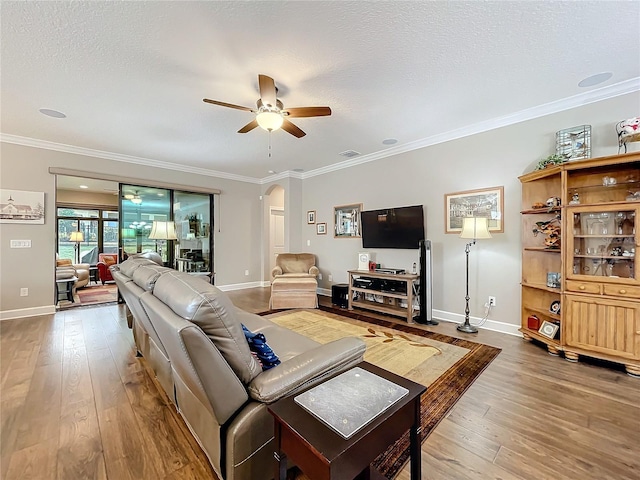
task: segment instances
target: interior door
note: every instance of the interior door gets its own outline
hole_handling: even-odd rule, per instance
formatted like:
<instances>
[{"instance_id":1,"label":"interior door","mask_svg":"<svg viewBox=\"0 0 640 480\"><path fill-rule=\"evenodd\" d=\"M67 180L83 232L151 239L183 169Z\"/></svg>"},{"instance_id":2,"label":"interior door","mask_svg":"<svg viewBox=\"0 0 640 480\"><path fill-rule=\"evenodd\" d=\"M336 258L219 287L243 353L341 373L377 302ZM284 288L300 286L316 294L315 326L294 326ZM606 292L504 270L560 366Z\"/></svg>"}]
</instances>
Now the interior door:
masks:
<instances>
[{"instance_id":1,"label":"interior door","mask_svg":"<svg viewBox=\"0 0 640 480\"><path fill-rule=\"evenodd\" d=\"M269 277L271 271L275 266L276 257L281 253L285 253L285 237L284 214L284 209L276 208L270 208L270 230L269 228L270 236L270 248L269 250L270 254Z\"/></svg>"}]
</instances>

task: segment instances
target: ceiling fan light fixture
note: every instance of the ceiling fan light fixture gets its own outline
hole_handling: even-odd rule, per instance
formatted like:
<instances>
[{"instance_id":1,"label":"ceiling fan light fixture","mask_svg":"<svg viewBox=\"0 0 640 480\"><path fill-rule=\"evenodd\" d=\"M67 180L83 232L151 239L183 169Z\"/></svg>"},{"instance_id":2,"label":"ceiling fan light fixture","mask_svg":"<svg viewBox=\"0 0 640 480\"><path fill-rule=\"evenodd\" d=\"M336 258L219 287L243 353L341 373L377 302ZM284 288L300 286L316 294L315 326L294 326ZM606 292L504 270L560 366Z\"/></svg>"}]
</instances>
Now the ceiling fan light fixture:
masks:
<instances>
[{"instance_id":1,"label":"ceiling fan light fixture","mask_svg":"<svg viewBox=\"0 0 640 480\"><path fill-rule=\"evenodd\" d=\"M278 112L266 109L262 110L256 115L256 120L259 126L265 130L270 131L274 131L279 129L282 125L284 120L282 114Z\"/></svg>"},{"instance_id":2,"label":"ceiling fan light fixture","mask_svg":"<svg viewBox=\"0 0 640 480\"><path fill-rule=\"evenodd\" d=\"M142 202L142 200L140 196L137 195L130 199L130 200L132 203L137 204L141 204Z\"/></svg>"}]
</instances>

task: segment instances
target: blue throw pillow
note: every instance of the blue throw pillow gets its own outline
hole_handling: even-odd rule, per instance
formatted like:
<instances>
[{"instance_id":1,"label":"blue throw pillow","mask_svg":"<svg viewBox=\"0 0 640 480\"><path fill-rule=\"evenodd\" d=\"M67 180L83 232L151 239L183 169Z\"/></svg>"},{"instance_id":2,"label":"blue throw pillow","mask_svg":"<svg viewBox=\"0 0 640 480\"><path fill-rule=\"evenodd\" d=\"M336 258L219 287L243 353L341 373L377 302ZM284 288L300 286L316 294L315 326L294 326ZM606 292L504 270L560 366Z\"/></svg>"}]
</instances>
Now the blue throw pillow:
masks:
<instances>
[{"instance_id":1,"label":"blue throw pillow","mask_svg":"<svg viewBox=\"0 0 640 480\"><path fill-rule=\"evenodd\" d=\"M251 351L255 353L262 365L262 370L267 370L280 364L281 362L272 349L267 345L265 335L261 333L254 333L250 331L242 324L242 328Z\"/></svg>"}]
</instances>

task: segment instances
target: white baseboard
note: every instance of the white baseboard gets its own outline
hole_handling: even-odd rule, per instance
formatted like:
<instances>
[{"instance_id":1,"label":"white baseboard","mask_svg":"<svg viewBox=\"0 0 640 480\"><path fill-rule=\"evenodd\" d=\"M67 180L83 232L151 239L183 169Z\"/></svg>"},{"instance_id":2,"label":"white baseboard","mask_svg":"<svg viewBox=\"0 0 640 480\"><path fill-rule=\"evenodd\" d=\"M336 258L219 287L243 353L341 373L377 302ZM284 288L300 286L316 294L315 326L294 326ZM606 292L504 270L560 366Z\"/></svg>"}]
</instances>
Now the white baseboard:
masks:
<instances>
[{"instance_id":1,"label":"white baseboard","mask_svg":"<svg viewBox=\"0 0 640 480\"><path fill-rule=\"evenodd\" d=\"M498 332L516 336L522 337L522 333L518 331L521 326L499 321L487 319L483 325L478 327L479 328ZM464 323L465 318L463 314L454 313L435 309L432 312L433 317L438 320L456 323ZM470 317L470 322L472 325L476 325L481 322L482 319L478 317Z\"/></svg>"},{"instance_id":2,"label":"white baseboard","mask_svg":"<svg viewBox=\"0 0 640 480\"><path fill-rule=\"evenodd\" d=\"M45 306L35 307L20 309L0 311L0 321L5 320L35 316L43 315L52 314L56 313L55 305L49 305Z\"/></svg>"},{"instance_id":3,"label":"white baseboard","mask_svg":"<svg viewBox=\"0 0 640 480\"><path fill-rule=\"evenodd\" d=\"M255 282L250 282L234 284L224 285L214 285L222 291L230 291L247 289L254 288L262 287L266 287L270 286L270 282L266 281L253 281Z\"/></svg>"}]
</instances>

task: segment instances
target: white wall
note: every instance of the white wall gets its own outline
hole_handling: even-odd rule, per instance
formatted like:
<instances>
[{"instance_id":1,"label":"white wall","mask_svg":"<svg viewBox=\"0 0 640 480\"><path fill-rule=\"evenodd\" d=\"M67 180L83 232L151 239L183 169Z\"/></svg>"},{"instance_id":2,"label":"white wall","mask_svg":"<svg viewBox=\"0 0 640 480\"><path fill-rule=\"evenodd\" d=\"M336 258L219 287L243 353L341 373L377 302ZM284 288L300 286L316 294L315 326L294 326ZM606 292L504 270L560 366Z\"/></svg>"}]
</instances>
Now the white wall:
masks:
<instances>
[{"instance_id":1,"label":"white wall","mask_svg":"<svg viewBox=\"0 0 640 480\"><path fill-rule=\"evenodd\" d=\"M47 313L53 310L54 300L55 229L55 176L48 173L49 166L118 175L139 179L220 189L223 193L216 197L217 204L215 214L217 223L214 227L215 243L214 261L217 285L258 284L261 280L261 222L260 185L211 177L91 157L5 143L0 143L0 188L45 192L45 225L0 224L0 318L25 314ZM10 239L32 239L32 249L9 249ZM29 297L19 297L20 287L29 287ZM244 276L244 270L249 270L250 276Z\"/></svg>"},{"instance_id":2,"label":"white wall","mask_svg":"<svg viewBox=\"0 0 640 480\"><path fill-rule=\"evenodd\" d=\"M520 319L520 184L517 177L533 168L537 161L555 151L555 131L582 124L592 124L592 157L618 153L615 122L640 114L640 92L615 98L511 126L321 175L283 179L268 185L260 185L5 143L0 143L0 188L45 192L46 221L44 225L0 224L0 319L23 311L31 314L52 312L54 301L55 215L55 177L48 173L49 166L121 175L141 179L221 189L222 193L215 211L215 262L216 284L222 286L253 286L269 279L264 267L264 232L265 202L259 198L276 183L285 189L286 228L289 251L308 251L316 254L323 277L320 287L329 290L328 274L333 275L333 283L347 282L347 269L357 268L357 253L362 250L361 239L333 239L333 206L363 202L364 209L424 204L426 213L427 237L433 242L434 306L437 314L457 320L464 312L464 240L444 233L444 193L503 185L505 190L504 232L474 246L471 253L471 315L477 317L483 314L482 306L489 295L497 296L497 305L490 318L515 327ZM378 250L376 260L384 265L409 269L418 259L418 251ZM316 235L315 225L306 225L307 210L316 210L316 222L327 222L327 235ZM32 239L32 249L9 249L9 239ZM29 287L29 297L19 297L20 287ZM629 146L630 151L640 151L640 142Z\"/></svg>"},{"instance_id":3,"label":"white wall","mask_svg":"<svg viewBox=\"0 0 640 480\"><path fill-rule=\"evenodd\" d=\"M583 124L592 124L592 157L617 154L617 138L614 125L619 121L639 114L640 94L634 93L518 124L305 179L303 184L302 211L316 210L317 222L327 222L328 235L324 236L315 235L315 226L301 222L302 242L311 241L311 247L305 247L317 255L323 276L319 287L329 289L331 283L347 283L347 270L357 268L357 253L363 250L361 239L333 238L333 206L363 202L364 210L420 204L425 206L427 237L433 244L433 302L436 315L455 320L463 319L465 303L465 241L452 234L445 234L444 194L504 185L504 233L494 234L491 240L479 241L472 249L470 257L470 301L472 317L482 317L488 295L497 296L497 307L492 311L490 319L512 325L519 325L520 319L521 236L519 211L521 187L517 177L533 169L536 162L555 151L555 131ZM377 253L376 261L384 266L411 269L413 262L418 262L418 250L371 249ZM629 144L629 151L639 150L640 144ZM327 281L330 273L334 282ZM516 330L507 326L505 330Z\"/></svg>"}]
</instances>

